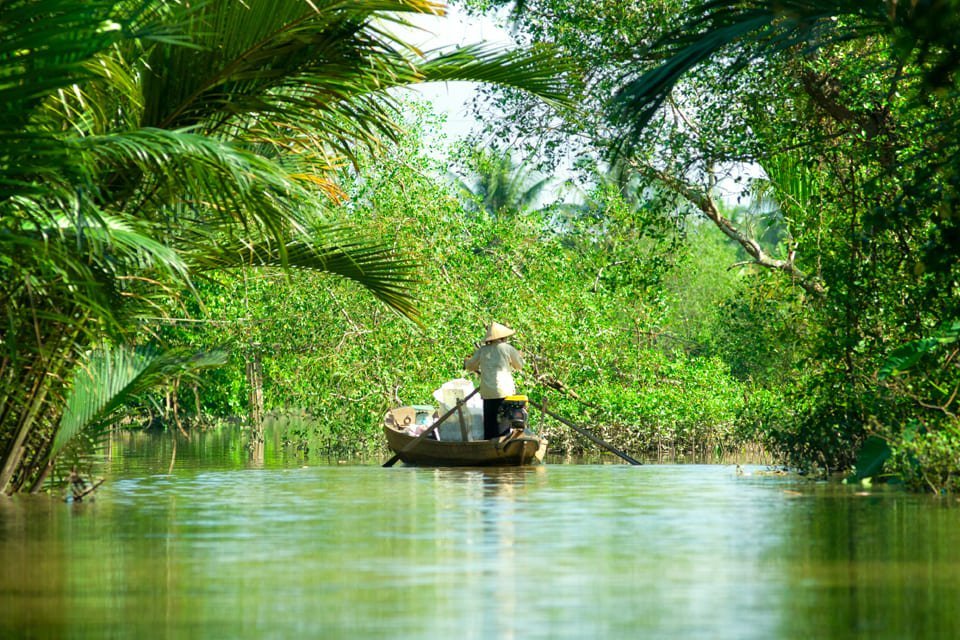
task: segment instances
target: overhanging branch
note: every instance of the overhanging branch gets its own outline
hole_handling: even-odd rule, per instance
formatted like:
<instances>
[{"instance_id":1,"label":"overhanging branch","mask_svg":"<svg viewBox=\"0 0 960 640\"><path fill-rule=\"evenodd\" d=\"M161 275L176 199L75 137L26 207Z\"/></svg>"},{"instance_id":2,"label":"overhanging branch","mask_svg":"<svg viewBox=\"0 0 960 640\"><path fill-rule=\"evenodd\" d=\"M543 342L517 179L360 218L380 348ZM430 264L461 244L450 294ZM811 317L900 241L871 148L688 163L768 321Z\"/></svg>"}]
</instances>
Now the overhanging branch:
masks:
<instances>
[{"instance_id":1,"label":"overhanging branch","mask_svg":"<svg viewBox=\"0 0 960 640\"><path fill-rule=\"evenodd\" d=\"M733 222L721 214L715 202L706 191L668 174L661 170L647 167L643 172L654 177L691 203L726 235L738 243L747 253L753 259L752 263L767 269L781 272L788 276L807 292L818 297L825 296L825 289L822 282L817 278L806 274L794 264L794 252L790 253L789 259L785 260L774 258L766 253L758 242L738 229Z\"/></svg>"}]
</instances>

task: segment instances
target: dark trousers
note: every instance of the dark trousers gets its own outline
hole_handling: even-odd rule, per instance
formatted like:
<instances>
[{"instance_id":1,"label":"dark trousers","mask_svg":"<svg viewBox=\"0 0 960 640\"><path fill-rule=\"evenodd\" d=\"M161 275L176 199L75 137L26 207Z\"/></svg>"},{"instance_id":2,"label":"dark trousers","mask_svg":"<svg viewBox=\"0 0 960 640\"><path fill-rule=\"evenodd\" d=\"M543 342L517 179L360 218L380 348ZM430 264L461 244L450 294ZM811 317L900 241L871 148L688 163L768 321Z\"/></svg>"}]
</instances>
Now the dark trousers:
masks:
<instances>
[{"instance_id":1,"label":"dark trousers","mask_svg":"<svg viewBox=\"0 0 960 640\"><path fill-rule=\"evenodd\" d=\"M509 428L501 430L498 418L499 409L505 398L495 398L493 399L483 399L483 406L484 434L484 439L494 439L507 432Z\"/></svg>"}]
</instances>

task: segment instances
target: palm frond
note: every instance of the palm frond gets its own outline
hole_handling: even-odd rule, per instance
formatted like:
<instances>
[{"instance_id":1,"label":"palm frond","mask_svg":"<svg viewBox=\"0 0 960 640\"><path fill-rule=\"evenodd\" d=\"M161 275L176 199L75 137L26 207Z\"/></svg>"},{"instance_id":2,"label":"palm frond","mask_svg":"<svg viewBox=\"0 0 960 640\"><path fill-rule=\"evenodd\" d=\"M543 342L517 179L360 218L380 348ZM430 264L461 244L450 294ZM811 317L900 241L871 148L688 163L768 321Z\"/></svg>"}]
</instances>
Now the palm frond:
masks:
<instances>
[{"instance_id":1,"label":"palm frond","mask_svg":"<svg viewBox=\"0 0 960 640\"><path fill-rule=\"evenodd\" d=\"M58 91L79 86L98 75L91 63L99 55L121 42L135 40L175 43L183 47L187 42L175 35L175 28L168 23L173 5L157 0L119 2L115 0L7 0L2 3L0 26L0 116L0 129L19 130L35 117L37 108ZM190 8L178 7L179 12L189 14Z\"/></svg>"},{"instance_id":2,"label":"palm frond","mask_svg":"<svg viewBox=\"0 0 960 640\"><path fill-rule=\"evenodd\" d=\"M762 197L768 194L782 212L789 217L810 210L818 191L815 175L799 153L790 153L764 158L759 161L767 176L766 181L761 181L757 194Z\"/></svg>"},{"instance_id":3,"label":"palm frond","mask_svg":"<svg viewBox=\"0 0 960 640\"><path fill-rule=\"evenodd\" d=\"M191 216L187 212L194 211L198 221L210 226L235 225L250 229L258 229L279 241L293 229L303 231L307 222L296 213L301 210L295 203L310 200L315 194L308 183L288 175L281 165L237 145L211 137L184 132L155 129L142 129L130 132L85 138L77 144L77 149L88 157L87 166L97 166L106 176L104 182L117 184L118 196L123 197L123 180L133 178L139 185L124 207L144 217L156 217L164 212L181 211L180 223L187 222Z\"/></svg>"},{"instance_id":4,"label":"palm frond","mask_svg":"<svg viewBox=\"0 0 960 640\"><path fill-rule=\"evenodd\" d=\"M77 365L66 401L66 408L59 423L52 450L52 456L56 456L68 442L81 433L86 432L94 434L105 427L113 414L136 395L183 376L190 376L200 370L225 365L228 355L222 351L191 353L180 351L158 352L150 348L102 347L89 353L86 359Z\"/></svg>"},{"instance_id":5,"label":"palm frond","mask_svg":"<svg viewBox=\"0 0 960 640\"><path fill-rule=\"evenodd\" d=\"M618 145L621 151L635 145L642 131L683 76L702 63L723 53L731 54L727 72L736 73L758 57L771 57L793 49L809 50L892 30L891 16L882 2L863 3L856 0L710 0L690 9L692 17L677 28L667 33L650 48L653 57L666 57L666 61L634 78L626 78L624 85L611 101L609 108L611 120L625 129Z\"/></svg>"},{"instance_id":6,"label":"palm frond","mask_svg":"<svg viewBox=\"0 0 960 640\"><path fill-rule=\"evenodd\" d=\"M162 271L182 281L188 280L188 268L174 248L201 238L206 242L216 242L216 234L235 227L282 248L292 234L303 234L313 223L314 209L302 205L329 191L329 186L287 174L282 165L225 142L194 134L157 130L136 131L66 140L43 138L43 144L69 164L33 192L25 186L21 195L0 204L0 210L7 230L22 237L23 243L8 235L3 245L13 251L36 250L41 257L30 264L41 265L44 258L65 267L65 273L76 273L79 279L89 284L102 279L81 275L97 264L118 274L118 269L155 274ZM133 213L120 215L101 208L103 204ZM130 179L138 183L137 190L125 190ZM56 238L58 243L33 242L42 238ZM115 192L102 192L101 183ZM190 233L191 226L203 233ZM89 174L91 167L100 175ZM74 268L65 266L75 260Z\"/></svg>"},{"instance_id":7,"label":"palm frond","mask_svg":"<svg viewBox=\"0 0 960 640\"><path fill-rule=\"evenodd\" d=\"M503 214L515 214L533 205L546 188L554 180L549 176L544 176L530 167L526 161L517 164L509 151L497 153L478 148L473 154L469 169L471 174L465 179L454 175L455 183L465 198L467 205L481 208L494 217Z\"/></svg>"},{"instance_id":8,"label":"palm frond","mask_svg":"<svg viewBox=\"0 0 960 640\"><path fill-rule=\"evenodd\" d=\"M403 316L419 324L419 313L412 287L419 282L415 274L416 262L402 257L387 241L369 239L354 230L329 227L313 234L313 238L323 238L322 242L317 240L291 240L282 247L267 244L255 245L243 242L223 243L215 249L193 257L194 264L201 270L228 269L247 267L279 267L313 270L349 279L361 285L373 295Z\"/></svg>"},{"instance_id":9,"label":"palm frond","mask_svg":"<svg viewBox=\"0 0 960 640\"><path fill-rule=\"evenodd\" d=\"M3 3L0 25L0 107L2 114L0 127L10 130L19 129L26 125L38 105L56 90L83 82L92 76L86 64L94 55L106 49L120 38L119 29L112 19L116 3L108 0L92 0L86 4L64 0L11 0ZM38 50L46 52L43 56L31 55Z\"/></svg>"},{"instance_id":10,"label":"palm frond","mask_svg":"<svg viewBox=\"0 0 960 640\"><path fill-rule=\"evenodd\" d=\"M320 110L368 91L393 74L406 74L408 63L371 22L385 11L437 12L438 4L422 1L359 0L352 2L285 0L252 0L241 5L225 0L211 0L189 26L188 35L199 47L193 50L174 46L156 47L152 54L144 86L146 107L143 124L169 129L200 124L221 128L228 119L235 124L238 114L295 115L294 120L302 120L306 110Z\"/></svg>"},{"instance_id":11,"label":"palm frond","mask_svg":"<svg viewBox=\"0 0 960 640\"><path fill-rule=\"evenodd\" d=\"M522 205L526 208L532 206L552 182L553 180L551 176L546 176L524 189L522 196Z\"/></svg>"},{"instance_id":12,"label":"palm frond","mask_svg":"<svg viewBox=\"0 0 960 640\"><path fill-rule=\"evenodd\" d=\"M138 303L148 304L151 296L170 296L190 283L190 268L176 250L152 237L139 221L127 220L100 212L96 218L71 219L61 215L45 226L37 226L27 223L15 229L10 225L0 238L0 306L11 316L7 331L8 336L23 351L44 349L43 342L30 345L42 336L32 327L34 322L42 322L54 331L63 331L65 327L75 326L83 336L80 342L102 338L104 334L120 336L131 315L136 314ZM14 221L8 218L4 221L9 225Z\"/></svg>"},{"instance_id":13,"label":"palm frond","mask_svg":"<svg viewBox=\"0 0 960 640\"><path fill-rule=\"evenodd\" d=\"M264 122L309 132L317 147L329 149L336 155L351 157L358 145L376 148L382 141L395 139L400 133L397 102L386 90L418 83L455 80L498 83L526 90L555 105L569 106L569 66L543 46L528 50L509 50L478 45L447 52L424 55L396 38L383 25L384 21L404 22L393 12L439 13L439 6L434 2L367 0L348 3L256 0L239 5L221 0L210 1L191 28L190 37L201 45L195 49L164 45L154 49L144 79L144 125L167 129L191 127L237 136L254 128L265 129Z\"/></svg>"},{"instance_id":14,"label":"palm frond","mask_svg":"<svg viewBox=\"0 0 960 640\"><path fill-rule=\"evenodd\" d=\"M569 108L573 106L574 65L549 48L542 46L526 49L509 48L481 43L464 47L448 52L438 52L421 65L422 82L466 81L488 83L519 89L534 95L550 105L560 108Z\"/></svg>"}]
</instances>

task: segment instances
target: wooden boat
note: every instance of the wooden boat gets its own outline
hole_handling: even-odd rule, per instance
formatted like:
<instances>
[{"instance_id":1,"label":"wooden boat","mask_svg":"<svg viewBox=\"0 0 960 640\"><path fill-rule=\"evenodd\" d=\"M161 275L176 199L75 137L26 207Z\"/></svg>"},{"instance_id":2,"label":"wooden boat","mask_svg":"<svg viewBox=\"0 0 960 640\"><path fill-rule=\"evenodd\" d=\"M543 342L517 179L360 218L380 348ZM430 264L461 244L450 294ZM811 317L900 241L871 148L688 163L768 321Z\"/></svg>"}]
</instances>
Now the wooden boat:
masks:
<instances>
[{"instance_id":1,"label":"wooden boat","mask_svg":"<svg viewBox=\"0 0 960 640\"><path fill-rule=\"evenodd\" d=\"M387 413L383 427L389 447L403 462L413 465L428 466L516 466L542 464L548 442L537 435L518 430L494 440L452 441L443 441L428 437L420 438L416 445L417 436L408 432L395 417L408 408L399 408Z\"/></svg>"}]
</instances>

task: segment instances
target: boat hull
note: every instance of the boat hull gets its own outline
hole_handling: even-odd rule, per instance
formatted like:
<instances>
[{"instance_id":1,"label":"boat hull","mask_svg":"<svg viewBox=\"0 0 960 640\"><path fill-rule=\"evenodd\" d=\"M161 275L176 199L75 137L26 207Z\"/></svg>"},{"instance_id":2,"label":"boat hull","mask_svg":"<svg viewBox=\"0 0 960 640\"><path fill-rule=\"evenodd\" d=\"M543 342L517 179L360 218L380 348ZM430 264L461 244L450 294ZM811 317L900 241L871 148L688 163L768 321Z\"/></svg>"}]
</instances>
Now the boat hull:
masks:
<instances>
[{"instance_id":1,"label":"boat hull","mask_svg":"<svg viewBox=\"0 0 960 640\"><path fill-rule=\"evenodd\" d=\"M406 464L422 466L515 466L534 465L542 463L546 451L547 441L535 435L525 434L516 437L506 436L497 439L466 442L440 441L427 437L421 438L416 445L410 446L417 438L389 425L383 426L389 447Z\"/></svg>"}]
</instances>

